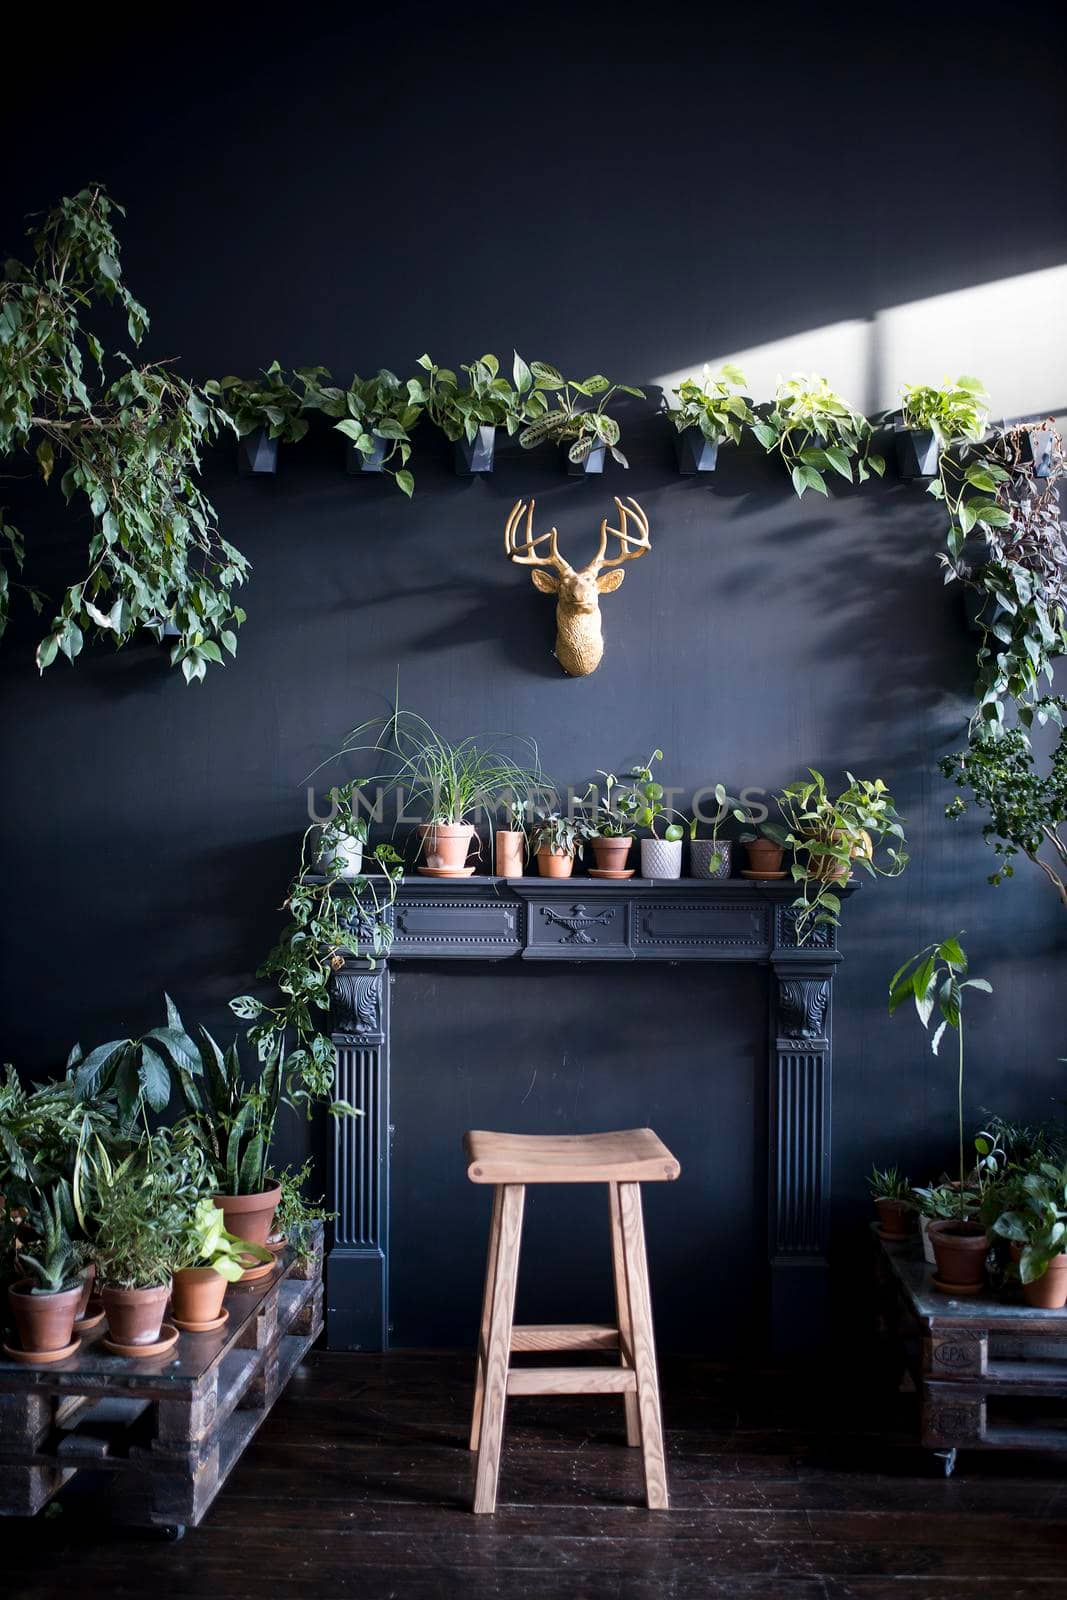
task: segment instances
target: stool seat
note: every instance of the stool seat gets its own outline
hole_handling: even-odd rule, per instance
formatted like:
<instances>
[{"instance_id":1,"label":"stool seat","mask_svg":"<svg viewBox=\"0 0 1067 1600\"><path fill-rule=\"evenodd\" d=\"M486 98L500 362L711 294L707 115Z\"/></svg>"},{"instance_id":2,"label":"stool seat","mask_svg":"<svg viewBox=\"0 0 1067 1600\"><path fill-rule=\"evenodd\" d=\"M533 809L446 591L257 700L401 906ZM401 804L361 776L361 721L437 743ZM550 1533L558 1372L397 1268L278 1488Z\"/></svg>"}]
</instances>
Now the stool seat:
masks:
<instances>
[{"instance_id":1,"label":"stool seat","mask_svg":"<svg viewBox=\"0 0 1067 1600\"><path fill-rule=\"evenodd\" d=\"M467 1176L472 1182L493 1185L551 1183L632 1183L675 1180L680 1174L680 1164L651 1128L643 1128L593 1134L571 1135L527 1135L475 1130L465 1133L464 1142L468 1163Z\"/></svg>"}]
</instances>

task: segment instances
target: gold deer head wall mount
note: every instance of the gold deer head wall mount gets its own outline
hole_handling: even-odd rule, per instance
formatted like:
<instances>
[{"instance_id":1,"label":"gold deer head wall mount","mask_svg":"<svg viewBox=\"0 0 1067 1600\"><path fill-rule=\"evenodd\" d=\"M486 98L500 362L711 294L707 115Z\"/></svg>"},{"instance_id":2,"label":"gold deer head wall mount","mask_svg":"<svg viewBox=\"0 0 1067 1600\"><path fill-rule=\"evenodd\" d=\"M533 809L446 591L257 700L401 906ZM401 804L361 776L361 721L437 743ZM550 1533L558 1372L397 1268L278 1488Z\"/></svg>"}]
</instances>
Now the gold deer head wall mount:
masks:
<instances>
[{"instance_id":1,"label":"gold deer head wall mount","mask_svg":"<svg viewBox=\"0 0 1067 1600\"><path fill-rule=\"evenodd\" d=\"M651 548L648 519L636 501L628 496L626 504L616 496L620 527L609 527L606 516L601 522L598 552L586 567L576 570L559 554L557 528L535 537L533 523L535 503L516 502L505 524L505 553L515 563L532 567L531 579L540 592L557 595L555 653L565 673L574 677L592 674L603 657L603 637L598 598L619 588L624 579L622 564L645 554ZM607 556L609 537L619 540L617 554ZM546 554L538 554L539 548L548 545Z\"/></svg>"}]
</instances>

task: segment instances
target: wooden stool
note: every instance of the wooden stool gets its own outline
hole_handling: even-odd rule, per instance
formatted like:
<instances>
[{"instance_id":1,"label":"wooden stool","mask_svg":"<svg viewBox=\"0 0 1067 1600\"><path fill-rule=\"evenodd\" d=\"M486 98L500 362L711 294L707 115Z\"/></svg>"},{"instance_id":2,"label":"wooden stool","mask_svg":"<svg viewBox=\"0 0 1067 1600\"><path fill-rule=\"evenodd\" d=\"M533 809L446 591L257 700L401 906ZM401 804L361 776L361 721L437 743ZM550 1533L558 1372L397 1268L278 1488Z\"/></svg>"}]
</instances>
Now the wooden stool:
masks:
<instances>
[{"instance_id":1,"label":"wooden stool","mask_svg":"<svg viewBox=\"0 0 1067 1600\"><path fill-rule=\"evenodd\" d=\"M647 1504L650 1509L669 1509L640 1187L641 1182L677 1179L681 1164L648 1128L589 1135L537 1136L470 1131L464 1137L470 1181L495 1185L469 1447L477 1453L474 1512L495 1511L507 1395L620 1393L624 1396L627 1445L642 1447ZM526 1184L606 1183L608 1187L617 1325L580 1324L513 1326L513 1319ZM510 1366L511 1351L619 1350L619 1367L518 1368Z\"/></svg>"}]
</instances>

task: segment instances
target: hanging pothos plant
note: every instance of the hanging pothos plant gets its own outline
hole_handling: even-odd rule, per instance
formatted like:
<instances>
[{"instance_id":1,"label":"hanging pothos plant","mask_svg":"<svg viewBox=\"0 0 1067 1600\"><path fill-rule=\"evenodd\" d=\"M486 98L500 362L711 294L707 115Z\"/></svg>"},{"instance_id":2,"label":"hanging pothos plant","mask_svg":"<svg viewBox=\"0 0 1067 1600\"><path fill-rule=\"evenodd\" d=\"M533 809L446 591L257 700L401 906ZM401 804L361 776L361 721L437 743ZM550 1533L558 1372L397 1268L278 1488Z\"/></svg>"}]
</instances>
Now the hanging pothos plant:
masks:
<instances>
[{"instance_id":1,"label":"hanging pothos plant","mask_svg":"<svg viewBox=\"0 0 1067 1600\"><path fill-rule=\"evenodd\" d=\"M344 878L344 857L330 852L319 855L318 824L311 824L303 836L300 868L289 887L283 907L289 917L280 937L257 972L258 977L275 981L281 998L273 1005L248 994L229 1001L234 1014L250 1023L247 1036L264 1062L295 1036L296 1046L283 1058L286 1079L300 1080L312 1097L332 1099L335 1050L328 1028L331 978L350 959L364 959L371 970L392 944L391 908L403 870L402 859L390 844L379 844L371 853L380 873ZM356 780L331 790L327 796L338 813L351 807L360 783Z\"/></svg>"},{"instance_id":2,"label":"hanging pothos plant","mask_svg":"<svg viewBox=\"0 0 1067 1600\"><path fill-rule=\"evenodd\" d=\"M93 521L83 574L66 589L35 655L41 672L61 653L73 661L90 631L120 647L145 627L158 636L177 630L170 657L189 681L203 678L208 665L236 652L236 630L245 615L232 596L249 571L245 557L219 534L214 509L196 482L201 447L215 437L222 420L208 397L161 364L135 366L123 352L116 353L117 375L107 378L103 343L81 320L101 302L124 310L130 341L139 345L149 317L124 284L111 214L124 214L98 184L60 201L31 233L32 255L28 263L8 259L0 286L0 457L30 452L46 485L56 477L67 502L85 499ZM0 511L0 631L7 621L11 589L22 588L38 613L45 608L46 596L11 580L25 565L25 539Z\"/></svg>"}]
</instances>

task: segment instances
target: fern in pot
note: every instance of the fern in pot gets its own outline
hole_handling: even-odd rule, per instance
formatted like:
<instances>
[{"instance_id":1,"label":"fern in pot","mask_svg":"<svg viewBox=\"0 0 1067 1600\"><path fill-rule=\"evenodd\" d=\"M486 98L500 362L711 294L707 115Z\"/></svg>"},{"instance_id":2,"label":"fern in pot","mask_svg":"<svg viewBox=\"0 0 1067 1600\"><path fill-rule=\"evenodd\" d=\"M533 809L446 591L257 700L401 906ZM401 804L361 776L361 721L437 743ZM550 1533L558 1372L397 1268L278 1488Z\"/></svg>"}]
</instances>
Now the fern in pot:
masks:
<instances>
[{"instance_id":1,"label":"fern in pot","mask_svg":"<svg viewBox=\"0 0 1067 1600\"><path fill-rule=\"evenodd\" d=\"M59 1184L44 1198L39 1211L27 1217L34 1236L18 1253L18 1265L23 1274L8 1290L8 1299L23 1352L47 1356L70 1348L83 1291L84 1269L82 1252L69 1236L64 1213L69 1210L69 1194L65 1202Z\"/></svg>"},{"instance_id":2,"label":"fern in pot","mask_svg":"<svg viewBox=\"0 0 1067 1600\"><path fill-rule=\"evenodd\" d=\"M126 1347L151 1346L159 1341L166 1307L171 1292L172 1274L183 1222L183 1203L173 1169L138 1150L113 1169L105 1155L99 1159L96 1183L95 1235L92 1246L109 1332L115 1343Z\"/></svg>"}]
</instances>

